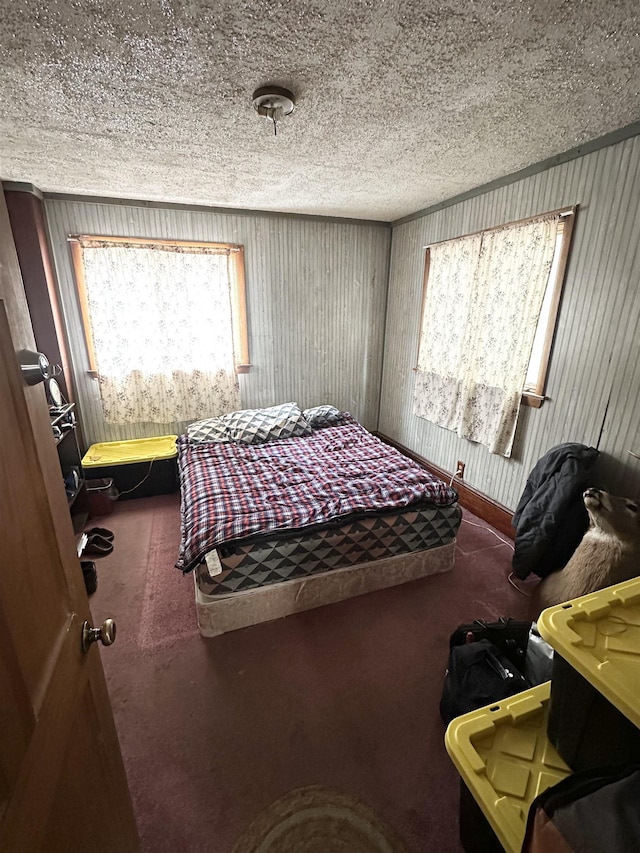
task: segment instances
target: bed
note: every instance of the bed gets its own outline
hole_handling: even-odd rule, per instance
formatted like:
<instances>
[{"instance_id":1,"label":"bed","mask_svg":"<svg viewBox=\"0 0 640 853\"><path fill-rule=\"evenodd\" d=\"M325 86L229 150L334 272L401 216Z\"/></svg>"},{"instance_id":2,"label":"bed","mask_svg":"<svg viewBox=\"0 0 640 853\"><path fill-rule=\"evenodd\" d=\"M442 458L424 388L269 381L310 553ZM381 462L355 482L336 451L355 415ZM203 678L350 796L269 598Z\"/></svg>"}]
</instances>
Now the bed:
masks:
<instances>
[{"instance_id":1,"label":"bed","mask_svg":"<svg viewBox=\"0 0 640 853\"><path fill-rule=\"evenodd\" d=\"M181 498L181 541L177 567L194 577L198 626L202 635L211 636L452 569L456 536L461 519L456 491L368 431L349 414L326 405L303 411L293 402L282 406L236 412L192 424L177 442Z\"/></svg>"}]
</instances>

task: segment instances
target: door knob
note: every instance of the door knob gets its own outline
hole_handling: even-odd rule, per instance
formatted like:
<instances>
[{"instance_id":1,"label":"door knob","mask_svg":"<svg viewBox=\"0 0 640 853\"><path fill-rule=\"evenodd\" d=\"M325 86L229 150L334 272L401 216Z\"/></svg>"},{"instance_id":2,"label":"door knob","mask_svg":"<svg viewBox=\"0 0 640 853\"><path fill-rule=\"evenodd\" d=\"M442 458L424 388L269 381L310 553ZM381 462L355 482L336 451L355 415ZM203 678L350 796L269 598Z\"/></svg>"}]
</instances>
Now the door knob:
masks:
<instances>
[{"instance_id":1,"label":"door knob","mask_svg":"<svg viewBox=\"0 0 640 853\"><path fill-rule=\"evenodd\" d=\"M99 640L104 646L110 646L115 641L116 635L116 622L112 619L106 619L100 628L95 628L90 625L88 621L85 621L82 626L82 648L85 653L88 651L91 644Z\"/></svg>"}]
</instances>

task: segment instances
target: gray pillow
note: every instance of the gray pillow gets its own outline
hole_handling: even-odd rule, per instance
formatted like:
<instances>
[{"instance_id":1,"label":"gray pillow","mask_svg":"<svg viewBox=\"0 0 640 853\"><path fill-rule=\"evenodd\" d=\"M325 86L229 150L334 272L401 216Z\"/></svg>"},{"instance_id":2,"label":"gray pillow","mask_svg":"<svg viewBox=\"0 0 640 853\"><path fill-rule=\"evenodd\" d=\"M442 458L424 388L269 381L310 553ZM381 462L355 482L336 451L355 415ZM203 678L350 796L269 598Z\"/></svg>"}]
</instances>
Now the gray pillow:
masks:
<instances>
[{"instance_id":1,"label":"gray pillow","mask_svg":"<svg viewBox=\"0 0 640 853\"><path fill-rule=\"evenodd\" d=\"M187 434L190 442L194 444L214 442L230 442L232 439L226 421L226 415L224 415L195 422L187 426Z\"/></svg>"},{"instance_id":2,"label":"gray pillow","mask_svg":"<svg viewBox=\"0 0 640 853\"><path fill-rule=\"evenodd\" d=\"M313 428L337 425L343 421L343 415L341 411L330 405L321 405L304 410L303 415Z\"/></svg>"},{"instance_id":3,"label":"gray pillow","mask_svg":"<svg viewBox=\"0 0 640 853\"><path fill-rule=\"evenodd\" d=\"M249 444L266 442L281 439L310 435L313 430L296 403L287 403L277 406L260 409L238 411L225 416L227 425L231 436L231 440Z\"/></svg>"}]
</instances>

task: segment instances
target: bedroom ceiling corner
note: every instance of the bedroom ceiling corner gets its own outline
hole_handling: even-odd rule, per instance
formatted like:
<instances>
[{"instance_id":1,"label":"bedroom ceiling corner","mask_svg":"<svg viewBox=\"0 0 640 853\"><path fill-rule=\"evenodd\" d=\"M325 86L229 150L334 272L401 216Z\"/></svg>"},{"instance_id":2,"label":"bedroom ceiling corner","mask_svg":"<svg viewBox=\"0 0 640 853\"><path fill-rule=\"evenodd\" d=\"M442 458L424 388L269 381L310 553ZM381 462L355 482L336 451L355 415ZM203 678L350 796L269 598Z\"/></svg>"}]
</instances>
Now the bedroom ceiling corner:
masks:
<instances>
[{"instance_id":1,"label":"bedroom ceiling corner","mask_svg":"<svg viewBox=\"0 0 640 853\"><path fill-rule=\"evenodd\" d=\"M58 2L0 0L0 135L0 179L32 183L45 192L79 194L391 221L501 178L639 121L640 14L636 0L522 3L455 0L426 4L420 0L292 2L191 0ZM276 125L255 113L253 93L267 84L295 92L295 110Z\"/></svg>"}]
</instances>

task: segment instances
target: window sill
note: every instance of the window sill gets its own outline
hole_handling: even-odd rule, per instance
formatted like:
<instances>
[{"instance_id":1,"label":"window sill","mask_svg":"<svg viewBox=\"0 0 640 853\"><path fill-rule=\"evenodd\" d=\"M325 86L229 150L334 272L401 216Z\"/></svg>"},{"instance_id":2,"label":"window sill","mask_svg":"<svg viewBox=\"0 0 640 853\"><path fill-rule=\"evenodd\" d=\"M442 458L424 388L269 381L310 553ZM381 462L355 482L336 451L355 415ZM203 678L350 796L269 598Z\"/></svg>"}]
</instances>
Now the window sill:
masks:
<instances>
[{"instance_id":1,"label":"window sill","mask_svg":"<svg viewBox=\"0 0 640 853\"><path fill-rule=\"evenodd\" d=\"M235 372L238 374L245 374L250 372L253 365L251 364L240 364L235 366ZM98 371L94 370L87 370L86 373L89 377L95 379L95 380L99 379L99 375Z\"/></svg>"},{"instance_id":2,"label":"window sill","mask_svg":"<svg viewBox=\"0 0 640 853\"><path fill-rule=\"evenodd\" d=\"M525 392L522 394L521 403L522 405L534 408L540 408L545 400L546 399L544 396L536 394L532 392Z\"/></svg>"}]
</instances>

